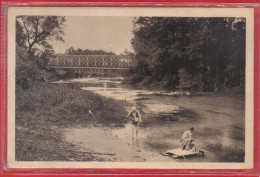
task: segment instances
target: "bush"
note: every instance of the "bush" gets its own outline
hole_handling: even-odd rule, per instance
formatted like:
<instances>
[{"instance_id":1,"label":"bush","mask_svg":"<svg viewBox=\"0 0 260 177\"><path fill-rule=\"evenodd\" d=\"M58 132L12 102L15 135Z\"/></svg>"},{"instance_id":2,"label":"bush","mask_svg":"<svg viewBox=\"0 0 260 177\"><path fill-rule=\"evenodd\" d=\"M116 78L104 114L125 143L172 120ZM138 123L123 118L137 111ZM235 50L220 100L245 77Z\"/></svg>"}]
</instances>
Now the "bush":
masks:
<instances>
[{"instance_id":1,"label":"bush","mask_svg":"<svg viewBox=\"0 0 260 177\"><path fill-rule=\"evenodd\" d=\"M136 73L132 75L131 75L124 79L121 83L124 84L136 84L141 82L144 78L144 76L137 73Z\"/></svg>"},{"instance_id":2,"label":"bush","mask_svg":"<svg viewBox=\"0 0 260 177\"><path fill-rule=\"evenodd\" d=\"M16 85L26 90L30 88L31 85L35 82L45 82L50 76L51 78L51 74L44 70L40 69L39 68L36 63L36 58L30 58L26 49L22 47L16 46Z\"/></svg>"},{"instance_id":3,"label":"bush","mask_svg":"<svg viewBox=\"0 0 260 177\"><path fill-rule=\"evenodd\" d=\"M179 75L178 73L179 79L179 84L178 88L181 89L185 89L189 90L191 89L198 88L199 86L199 77L194 75L189 74L184 68L180 69L179 70Z\"/></svg>"},{"instance_id":4,"label":"bush","mask_svg":"<svg viewBox=\"0 0 260 177\"><path fill-rule=\"evenodd\" d=\"M159 80L153 80L151 84L150 83L150 88L153 90L164 90L162 91L166 90L164 88L164 84L163 83L158 81Z\"/></svg>"},{"instance_id":5,"label":"bush","mask_svg":"<svg viewBox=\"0 0 260 177\"><path fill-rule=\"evenodd\" d=\"M153 78L150 76L145 76L141 83L140 82L141 86L148 86L153 82Z\"/></svg>"},{"instance_id":6,"label":"bush","mask_svg":"<svg viewBox=\"0 0 260 177\"><path fill-rule=\"evenodd\" d=\"M237 86L239 87L227 88L223 89L223 91L222 92L227 95L244 95L245 93L245 88L242 86Z\"/></svg>"},{"instance_id":7,"label":"bush","mask_svg":"<svg viewBox=\"0 0 260 177\"><path fill-rule=\"evenodd\" d=\"M178 84L178 77L175 75L170 76L167 74L162 78L162 82L161 83L163 84L161 84L163 87L168 89L171 90L175 89Z\"/></svg>"}]
</instances>

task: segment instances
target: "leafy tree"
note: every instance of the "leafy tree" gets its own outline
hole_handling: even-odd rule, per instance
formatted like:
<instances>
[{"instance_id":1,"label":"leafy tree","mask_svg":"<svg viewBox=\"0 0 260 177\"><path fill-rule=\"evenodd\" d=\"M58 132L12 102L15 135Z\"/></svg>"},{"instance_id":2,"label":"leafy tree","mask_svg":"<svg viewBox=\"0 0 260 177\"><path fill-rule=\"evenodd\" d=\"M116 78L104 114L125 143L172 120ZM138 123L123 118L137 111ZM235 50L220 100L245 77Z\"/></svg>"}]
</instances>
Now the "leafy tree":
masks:
<instances>
[{"instance_id":1,"label":"leafy tree","mask_svg":"<svg viewBox=\"0 0 260 177\"><path fill-rule=\"evenodd\" d=\"M41 47L45 49L52 49L52 47L48 42L48 41L53 40L59 41L63 41L65 40L61 37L64 33L63 28L64 28L64 24L66 20L64 16L19 16L16 18L17 32L17 43L20 45L24 46L27 50L29 56L32 56L36 50L37 51Z\"/></svg>"},{"instance_id":2,"label":"leafy tree","mask_svg":"<svg viewBox=\"0 0 260 177\"><path fill-rule=\"evenodd\" d=\"M76 54L76 50L72 47L70 47L70 48L65 50L65 54L70 55L75 55Z\"/></svg>"},{"instance_id":3,"label":"leafy tree","mask_svg":"<svg viewBox=\"0 0 260 177\"><path fill-rule=\"evenodd\" d=\"M114 55L116 54L112 52L108 52L101 50L94 50L86 49L84 50L80 48L76 49L76 51L73 47L69 47L71 48L65 50L65 54L70 55Z\"/></svg>"},{"instance_id":4,"label":"leafy tree","mask_svg":"<svg viewBox=\"0 0 260 177\"><path fill-rule=\"evenodd\" d=\"M134 73L142 77L151 76L155 80L162 82L165 87L170 89L179 88L192 88L197 87L200 83L202 91L210 91L235 87L244 85L245 55L245 18L180 18L158 17L140 17L135 19L134 24L134 37L132 40L132 44L135 51L136 60L133 69Z\"/></svg>"},{"instance_id":5,"label":"leafy tree","mask_svg":"<svg viewBox=\"0 0 260 177\"><path fill-rule=\"evenodd\" d=\"M23 32L23 28L21 24L17 19L16 21L16 44L19 46L25 46L25 40L26 38Z\"/></svg>"},{"instance_id":6,"label":"leafy tree","mask_svg":"<svg viewBox=\"0 0 260 177\"><path fill-rule=\"evenodd\" d=\"M44 67L53 55L54 53L52 46L48 42L51 40L64 41L62 37L64 33L63 30L65 19L65 17L51 16L18 16L16 19L16 84L24 89L29 89L31 84L40 82L44 82L50 78L56 75L52 72Z\"/></svg>"},{"instance_id":7,"label":"leafy tree","mask_svg":"<svg viewBox=\"0 0 260 177\"><path fill-rule=\"evenodd\" d=\"M43 82L50 77L51 77L50 73L49 73L38 67L40 66L36 64L35 60L31 60L25 48L17 45L16 48L16 85L26 90L30 88L30 86L32 83L36 83Z\"/></svg>"}]
</instances>

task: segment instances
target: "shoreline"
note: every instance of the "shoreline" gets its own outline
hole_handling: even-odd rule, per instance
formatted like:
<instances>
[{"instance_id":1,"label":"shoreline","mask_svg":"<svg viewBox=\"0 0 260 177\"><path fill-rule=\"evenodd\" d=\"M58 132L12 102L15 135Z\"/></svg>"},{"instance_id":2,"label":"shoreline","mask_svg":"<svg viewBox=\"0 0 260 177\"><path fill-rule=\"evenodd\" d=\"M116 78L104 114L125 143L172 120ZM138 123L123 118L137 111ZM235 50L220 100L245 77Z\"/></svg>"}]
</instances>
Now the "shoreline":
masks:
<instances>
[{"instance_id":1,"label":"shoreline","mask_svg":"<svg viewBox=\"0 0 260 177\"><path fill-rule=\"evenodd\" d=\"M44 86L36 86L34 91L17 91L19 100L16 129L17 135L16 139L18 155L16 159L21 160L42 160L53 161L57 160L72 161L116 161L115 156L112 158L108 155L97 155L103 151L88 150L88 145L87 141L92 141L93 147L100 147L105 146L101 141L106 137L90 139L84 137L90 134L94 137L103 133L109 129L113 132L106 136L111 139L111 146L106 146L112 148L114 144L121 143L128 153L128 156L118 155L118 161L124 161L128 159L135 161L153 160L147 155L138 155L139 158L132 156L133 153L141 154L130 149L127 144L131 144L131 140L124 141L129 138L129 124L121 120L122 118L117 114L127 115L127 111L134 103L141 111L144 117L144 125L140 130L142 152L156 154L154 159L162 159L161 154L166 150L176 148L179 144L179 139L185 129L192 125L197 127L197 132L196 143L202 148L212 152L207 158L198 158L190 159L189 161L223 162L227 161L231 161L239 162L243 160L243 155L244 151L243 147L244 139L243 111L240 107L244 104L242 99L238 103L236 99L223 96L216 96L213 100L210 95L201 96L195 96L187 95L183 96L155 95L145 90L134 90L116 87L110 89L109 87L92 89L91 85L86 85L84 90L81 84L47 84ZM69 130L74 136L65 141L67 135L62 136L64 130ZM85 144L85 152L79 151L81 143ZM100 83L107 82L106 78L100 81L96 79L97 84L104 86ZM219 122L225 126L221 128L217 126L214 122ZM125 96L133 97L133 101L124 99ZM98 118L96 119L88 113L90 110ZM232 153L230 157L226 157L226 153ZM90 131L88 127L92 127L93 132L88 132ZM231 144L227 144L227 141L233 140ZM174 110L166 114L162 114L170 110ZM212 141L212 138L216 138L216 142ZM174 161L170 158L166 157L167 160ZM73 143L70 141L79 138ZM40 143L34 143L30 140L33 140ZM54 151L56 156L51 156ZM229 119L233 117L237 117L237 119ZM224 145L221 139L225 140ZM116 137L117 141L112 139Z\"/></svg>"}]
</instances>

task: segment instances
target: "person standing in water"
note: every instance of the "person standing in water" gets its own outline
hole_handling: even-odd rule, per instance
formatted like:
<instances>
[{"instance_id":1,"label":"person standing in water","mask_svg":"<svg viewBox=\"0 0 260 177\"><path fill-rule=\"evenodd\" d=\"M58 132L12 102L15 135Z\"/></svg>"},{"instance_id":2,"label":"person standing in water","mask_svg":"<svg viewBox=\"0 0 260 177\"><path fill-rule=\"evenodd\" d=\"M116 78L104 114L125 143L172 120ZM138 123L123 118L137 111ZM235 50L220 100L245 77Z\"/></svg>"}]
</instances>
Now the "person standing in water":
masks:
<instances>
[{"instance_id":1,"label":"person standing in water","mask_svg":"<svg viewBox=\"0 0 260 177\"><path fill-rule=\"evenodd\" d=\"M138 111L136 107L132 107L131 110L127 116L129 118L132 120L132 137L133 143L134 143L135 138L138 143L138 132L139 126L143 123L140 112Z\"/></svg>"}]
</instances>

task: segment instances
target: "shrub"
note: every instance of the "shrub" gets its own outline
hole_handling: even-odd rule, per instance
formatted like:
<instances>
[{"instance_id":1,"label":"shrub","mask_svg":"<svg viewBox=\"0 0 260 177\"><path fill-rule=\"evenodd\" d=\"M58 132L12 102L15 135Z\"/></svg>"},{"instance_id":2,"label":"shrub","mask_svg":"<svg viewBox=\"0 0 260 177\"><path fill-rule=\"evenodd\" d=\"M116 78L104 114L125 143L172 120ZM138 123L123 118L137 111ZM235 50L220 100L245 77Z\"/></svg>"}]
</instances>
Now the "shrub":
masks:
<instances>
[{"instance_id":1,"label":"shrub","mask_svg":"<svg viewBox=\"0 0 260 177\"><path fill-rule=\"evenodd\" d=\"M37 58L31 58L25 48L17 46L16 47L16 85L26 90L31 86L33 82L44 82L50 78L51 76L51 74L45 70L41 69L40 70L38 66L36 63Z\"/></svg>"},{"instance_id":2,"label":"shrub","mask_svg":"<svg viewBox=\"0 0 260 177\"><path fill-rule=\"evenodd\" d=\"M141 83L141 86L148 86L152 83L153 79L151 76L145 76Z\"/></svg>"},{"instance_id":3,"label":"shrub","mask_svg":"<svg viewBox=\"0 0 260 177\"><path fill-rule=\"evenodd\" d=\"M121 83L124 84L133 84L140 83L144 78L144 76L137 73L136 73L132 75L131 75L124 79Z\"/></svg>"},{"instance_id":4,"label":"shrub","mask_svg":"<svg viewBox=\"0 0 260 177\"><path fill-rule=\"evenodd\" d=\"M187 72L184 68L180 69L179 70L179 75L178 73L179 79L179 84L178 88L181 89L187 89L189 90L193 88L197 88L198 87L198 83L200 83L196 80L199 80L197 76L193 76Z\"/></svg>"},{"instance_id":5,"label":"shrub","mask_svg":"<svg viewBox=\"0 0 260 177\"><path fill-rule=\"evenodd\" d=\"M161 85L165 88L169 89L170 90L175 89L178 84L178 77L175 75L171 75L170 77L167 73L162 79Z\"/></svg>"},{"instance_id":6,"label":"shrub","mask_svg":"<svg viewBox=\"0 0 260 177\"><path fill-rule=\"evenodd\" d=\"M151 89L154 90L165 90L164 87L163 83L158 81L159 80L153 80L150 86Z\"/></svg>"}]
</instances>

